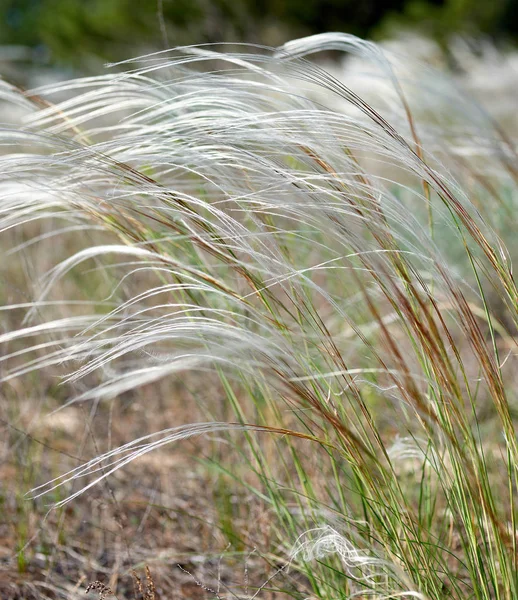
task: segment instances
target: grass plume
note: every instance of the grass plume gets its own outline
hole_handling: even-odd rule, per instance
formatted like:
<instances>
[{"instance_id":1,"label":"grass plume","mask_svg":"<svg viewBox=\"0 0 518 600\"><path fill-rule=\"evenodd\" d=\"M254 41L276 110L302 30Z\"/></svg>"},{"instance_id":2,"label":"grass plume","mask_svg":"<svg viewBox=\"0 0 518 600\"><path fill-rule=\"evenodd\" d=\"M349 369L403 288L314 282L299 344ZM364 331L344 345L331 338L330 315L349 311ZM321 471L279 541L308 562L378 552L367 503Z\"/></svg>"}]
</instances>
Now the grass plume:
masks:
<instances>
[{"instance_id":1,"label":"grass plume","mask_svg":"<svg viewBox=\"0 0 518 600\"><path fill-rule=\"evenodd\" d=\"M4 382L41 369L58 369L78 393L68 403L114 397L167 377L218 377L226 394L221 419L153 434L102 455L36 492L91 477L67 498L72 499L131 460L159 446L195 435L227 431L240 454L233 431L240 431L249 445L248 467L260 483L256 490L270 503L283 545L298 539L292 565L304 573L313 594L319 598L363 596L513 600L518 596L516 532L516 483L518 452L515 430L516 395L509 374L515 359L518 296L504 221L513 218L518 174L514 141L475 103L426 65L418 65L419 81L411 78L406 63L351 35L327 34L289 43L276 50L254 47L185 47L125 62L106 75L70 81L27 92L2 83L1 98L24 111L23 124L0 129L0 232L26 232L12 254L30 253L51 236L65 240L74 249L40 277L34 302L3 307L4 311L24 310L19 326L0 334ZM369 62L386 85L384 95L368 101L305 56L323 50L351 51ZM90 297L62 299L60 289L75 272L96 282ZM441 98L454 107L447 113Z\"/></svg>"}]
</instances>

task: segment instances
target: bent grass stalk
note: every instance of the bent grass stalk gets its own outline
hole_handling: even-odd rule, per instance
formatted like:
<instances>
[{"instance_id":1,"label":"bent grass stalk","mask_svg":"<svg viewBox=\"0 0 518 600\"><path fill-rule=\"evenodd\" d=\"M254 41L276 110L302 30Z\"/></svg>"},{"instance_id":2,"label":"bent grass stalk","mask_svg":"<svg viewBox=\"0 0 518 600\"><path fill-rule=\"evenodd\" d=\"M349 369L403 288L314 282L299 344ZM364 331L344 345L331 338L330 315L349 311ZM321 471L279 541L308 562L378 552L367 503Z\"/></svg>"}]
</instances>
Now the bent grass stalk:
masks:
<instances>
[{"instance_id":1,"label":"bent grass stalk","mask_svg":"<svg viewBox=\"0 0 518 600\"><path fill-rule=\"evenodd\" d=\"M226 430L258 483L243 483L270 504L281 546L299 539L291 559L318 597L515 599L518 594L515 521L517 447L512 408L516 395L506 382L505 362L512 364L518 299L509 252L497 228L498 189L516 189L513 143L462 98L465 111L454 126L445 118L443 129L414 112L419 83L406 80L403 66L374 45L346 35L328 34L291 42L276 51L246 46L233 53L202 46L140 57L126 71L53 85L27 93L2 83L2 98L26 110L25 124L1 129L0 184L0 231L29 228L46 220L65 231L83 231L85 245L48 272L19 329L0 334L4 382L38 369L69 368L65 380L71 384L97 376L99 381L68 402L107 398L182 372L217 373L226 393L228 422L198 423L131 441L35 491L39 495L86 476L85 484L61 503L70 501L125 464L154 449L194 435ZM393 88L393 96L377 108L303 56L327 49L351 51L373 62ZM93 265L118 282L86 308L55 318L53 297L69 274ZM452 129L483 158L467 164L451 139ZM482 405L497 418L496 437L479 419ZM250 448L245 453L231 431L242 432ZM447 232L447 244L438 243L441 232ZM479 207L493 201L494 212ZM504 341L507 359L499 357ZM94 231L106 236L97 243Z\"/></svg>"}]
</instances>

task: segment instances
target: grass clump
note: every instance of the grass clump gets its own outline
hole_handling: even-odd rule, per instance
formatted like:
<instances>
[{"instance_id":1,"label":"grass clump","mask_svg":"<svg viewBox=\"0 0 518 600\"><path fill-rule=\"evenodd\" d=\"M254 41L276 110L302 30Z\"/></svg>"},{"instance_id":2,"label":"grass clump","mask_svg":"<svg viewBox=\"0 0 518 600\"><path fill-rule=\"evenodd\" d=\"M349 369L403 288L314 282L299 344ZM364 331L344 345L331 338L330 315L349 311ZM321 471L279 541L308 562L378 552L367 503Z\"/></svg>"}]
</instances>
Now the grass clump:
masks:
<instances>
[{"instance_id":1,"label":"grass clump","mask_svg":"<svg viewBox=\"0 0 518 600\"><path fill-rule=\"evenodd\" d=\"M227 435L236 459L234 466L208 458L227 481L240 484L270 507L276 547L302 575L301 594L324 599L332 597L513 599L517 597L516 490L518 452L513 374L518 298L506 236L518 175L514 142L475 104L422 64L416 82L402 64L373 45L345 35L329 34L292 42L275 51L245 47L219 53L214 47L181 48L125 63L123 71L25 92L3 84L2 95L25 111L24 125L2 129L0 229L7 235L22 231L12 254L32 254L40 241L59 234L74 250L40 277L37 300L4 307L22 313L18 323L1 334L5 383L40 369L65 372L64 382L77 392L66 403L107 400L168 378L186 383L204 378L214 397L204 401L205 422L177 426L136 439L103 453L34 491L39 496L66 484L71 491L58 505L66 504L131 461L175 441L202 435ZM385 84L383 95L368 102L304 56L320 50L348 50L371 62ZM222 524L234 537L232 499L221 486L216 492ZM67 280L80 273L86 285L84 297L63 298ZM444 97L454 108L444 112Z\"/></svg>"}]
</instances>

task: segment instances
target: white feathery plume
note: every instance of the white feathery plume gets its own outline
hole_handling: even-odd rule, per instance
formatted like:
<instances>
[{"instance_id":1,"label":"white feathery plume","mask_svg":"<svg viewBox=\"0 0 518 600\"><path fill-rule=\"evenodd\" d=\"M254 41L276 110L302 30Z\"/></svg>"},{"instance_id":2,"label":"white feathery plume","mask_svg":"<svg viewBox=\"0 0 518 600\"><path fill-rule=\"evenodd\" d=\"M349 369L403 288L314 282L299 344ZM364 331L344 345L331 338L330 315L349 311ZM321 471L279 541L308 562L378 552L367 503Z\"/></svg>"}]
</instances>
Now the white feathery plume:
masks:
<instances>
[{"instance_id":1,"label":"white feathery plume","mask_svg":"<svg viewBox=\"0 0 518 600\"><path fill-rule=\"evenodd\" d=\"M361 550L345 536L332 527L327 525L306 531L298 538L291 552L291 561L302 560L308 562L325 559L328 555L337 555L346 574L355 585L348 597L352 598L358 595L368 595L380 600L383 598L412 597L426 600L426 596L418 591L395 589L387 594L387 579L391 580L393 586L403 583L397 580L400 575L404 576L396 565L381 559Z\"/></svg>"}]
</instances>

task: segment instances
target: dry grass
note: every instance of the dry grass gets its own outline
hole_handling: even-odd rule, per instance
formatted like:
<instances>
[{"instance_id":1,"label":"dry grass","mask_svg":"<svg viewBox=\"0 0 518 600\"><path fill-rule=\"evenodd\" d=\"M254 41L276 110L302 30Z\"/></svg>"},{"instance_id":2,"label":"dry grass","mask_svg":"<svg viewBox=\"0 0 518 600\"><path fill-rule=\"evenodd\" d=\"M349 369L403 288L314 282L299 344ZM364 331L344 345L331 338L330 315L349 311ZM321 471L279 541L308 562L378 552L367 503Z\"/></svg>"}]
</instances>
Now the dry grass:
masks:
<instances>
[{"instance_id":1,"label":"dry grass","mask_svg":"<svg viewBox=\"0 0 518 600\"><path fill-rule=\"evenodd\" d=\"M2 484L2 519L0 525L0 597L7 600L22 598L83 598L87 584L97 578L117 591L117 598L133 598L131 571L151 564L159 598L179 597L196 598L207 596L200 583L212 588L243 589L246 569L250 588L260 586L276 568L272 553L271 516L269 509L253 495L229 486L230 478L198 460L213 458L213 442L203 439L148 455L73 505L57 510L48 510L59 496L31 501L25 495L30 488L78 465L111 445L116 446L150 431L161 429L169 423L190 422L193 410L184 408L197 388L194 382L190 390L168 384L143 389L98 407L94 412L88 407L74 406L49 416L60 398L29 398L21 407L18 399L24 397L22 385L8 397L1 397L3 453L0 469ZM13 406L15 397L19 414L7 413L7 408ZM164 399L157 407L156 396Z\"/></svg>"},{"instance_id":2,"label":"dry grass","mask_svg":"<svg viewBox=\"0 0 518 600\"><path fill-rule=\"evenodd\" d=\"M332 34L293 42L270 54L263 49L223 56L205 48L144 57L135 70L28 92L3 86L3 95L26 110L26 121L2 132L0 227L9 259L3 271L2 392L0 408L7 439L3 449L4 490L6 595L74 598L94 579L93 594L140 597L289 595L327 600L332 597L513 600L518 592L516 392L515 370L518 293L513 274L512 226L518 181L515 142L480 107L422 64L413 71L375 46L345 35ZM383 96L369 102L300 55L341 48L371 61L387 83ZM130 576L148 564L144 582Z\"/></svg>"}]
</instances>

